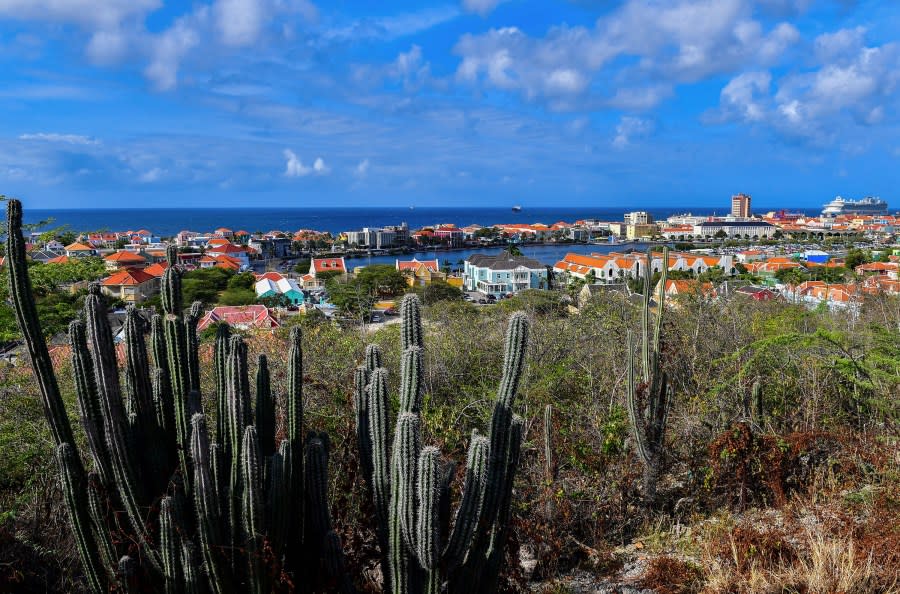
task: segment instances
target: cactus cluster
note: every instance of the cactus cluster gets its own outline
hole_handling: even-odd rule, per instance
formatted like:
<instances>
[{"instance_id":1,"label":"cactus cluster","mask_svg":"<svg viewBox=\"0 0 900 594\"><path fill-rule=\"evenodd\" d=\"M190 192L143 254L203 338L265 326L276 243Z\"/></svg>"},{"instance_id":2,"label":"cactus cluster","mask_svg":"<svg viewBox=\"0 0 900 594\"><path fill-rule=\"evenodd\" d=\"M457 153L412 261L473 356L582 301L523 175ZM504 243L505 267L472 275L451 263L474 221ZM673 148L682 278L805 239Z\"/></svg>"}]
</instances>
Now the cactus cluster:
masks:
<instances>
[{"instance_id":1,"label":"cactus cluster","mask_svg":"<svg viewBox=\"0 0 900 594\"><path fill-rule=\"evenodd\" d=\"M661 471L666 428L672 397L672 391L666 373L661 367L662 350L661 335L665 302L665 289L668 266L668 247L663 247L660 286L656 306L655 326L651 329L652 271L653 252L648 249L643 278L643 296L641 326L641 350L642 366L639 380L635 378L634 349L634 336L629 330L627 338L627 383L626 402L637 450L644 467L644 498L649 504L655 500L658 478Z\"/></svg>"},{"instance_id":2,"label":"cactus cluster","mask_svg":"<svg viewBox=\"0 0 900 594\"><path fill-rule=\"evenodd\" d=\"M473 432L468 451L462 497L451 528L450 488L456 465L443 461L439 449L421 444L424 375L423 362L423 335L419 299L407 294L401 305L401 341L402 353L399 401L400 405L390 434L391 418L387 371L383 366L381 350L373 344L367 348L365 364L357 368L354 402L362 470L368 481L375 512L385 586L383 591L395 594L483 593L496 592L510 512L514 476L517 468L524 423L512 410L524 366L529 327L525 314L514 314L508 324L502 382L494 406L489 436Z\"/></svg>"},{"instance_id":3,"label":"cactus cluster","mask_svg":"<svg viewBox=\"0 0 900 594\"><path fill-rule=\"evenodd\" d=\"M271 390L267 359L260 357L256 374L254 407L245 344L241 336L230 336L226 326L220 327L215 344L215 443L201 402L198 327L200 309L196 304L183 312L181 277L174 250L168 251L169 266L162 278L163 315L154 315L150 323L150 350L145 339L145 322L132 307L127 314L124 333L124 365L120 368L104 301L97 286L92 286L85 301L84 319L72 321L69 332L74 380L91 461L89 471L79 455L38 319L27 269L20 201L8 201L8 267L14 309L28 349L55 444L63 491L89 588L96 593L105 591L227 594L247 591L264 594L287 583L304 592L323 587L319 576L331 574L335 587L346 593L354 589L345 572L340 540L332 528L327 502L329 442L324 434L303 435L302 340L298 327L290 335L289 388L285 398L287 437L276 444L276 399Z\"/></svg>"}]
</instances>

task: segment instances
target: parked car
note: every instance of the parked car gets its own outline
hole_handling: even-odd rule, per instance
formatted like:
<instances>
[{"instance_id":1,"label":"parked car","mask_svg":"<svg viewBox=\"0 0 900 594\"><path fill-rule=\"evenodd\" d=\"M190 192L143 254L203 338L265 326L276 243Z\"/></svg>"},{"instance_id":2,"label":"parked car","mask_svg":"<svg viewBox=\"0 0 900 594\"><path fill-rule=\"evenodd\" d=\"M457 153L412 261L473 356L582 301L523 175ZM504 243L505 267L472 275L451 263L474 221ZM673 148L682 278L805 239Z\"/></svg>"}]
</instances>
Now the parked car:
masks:
<instances>
[{"instance_id":1,"label":"parked car","mask_svg":"<svg viewBox=\"0 0 900 594\"><path fill-rule=\"evenodd\" d=\"M489 294L485 297L488 301L489 302L496 302L497 299L496 298L493 294Z\"/></svg>"},{"instance_id":2,"label":"parked car","mask_svg":"<svg viewBox=\"0 0 900 594\"><path fill-rule=\"evenodd\" d=\"M384 315L380 312L373 312L370 316L369 321L372 323L381 323L385 321Z\"/></svg>"},{"instance_id":3,"label":"parked car","mask_svg":"<svg viewBox=\"0 0 900 594\"><path fill-rule=\"evenodd\" d=\"M392 307L391 307L384 310L384 315L389 316L394 316L398 315L398 313L396 309Z\"/></svg>"},{"instance_id":4,"label":"parked car","mask_svg":"<svg viewBox=\"0 0 900 594\"><path fill-rule=\"evenodd\" d=\"M488 300L484 298L480 298L479 300L478 298L478 303L481 304L487 304L488 302Z\"/></svg>"}]
</instances>

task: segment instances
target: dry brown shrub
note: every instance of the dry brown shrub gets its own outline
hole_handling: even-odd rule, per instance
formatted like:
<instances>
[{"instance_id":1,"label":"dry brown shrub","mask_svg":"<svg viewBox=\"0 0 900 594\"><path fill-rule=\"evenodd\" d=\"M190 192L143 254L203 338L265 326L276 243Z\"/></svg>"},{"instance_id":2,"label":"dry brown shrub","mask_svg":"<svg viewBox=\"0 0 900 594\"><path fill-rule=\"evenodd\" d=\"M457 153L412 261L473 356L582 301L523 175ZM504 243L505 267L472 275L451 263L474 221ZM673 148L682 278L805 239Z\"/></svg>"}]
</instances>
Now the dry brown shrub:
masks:
<instances>
[{"instance_id":1,"label":"dry brown shrub","mask_svg":"<svg viewBox=\"0 0 900 594\"><path fill-rule=\"evenodd\" d=\"M664 556L654 558L650 561L647 569L639 583L640 587L652 589L658 594L690 594L698 591L702 584L702 575L700 570L696 565L673 557Z\"/></svg>"}]
</instances>

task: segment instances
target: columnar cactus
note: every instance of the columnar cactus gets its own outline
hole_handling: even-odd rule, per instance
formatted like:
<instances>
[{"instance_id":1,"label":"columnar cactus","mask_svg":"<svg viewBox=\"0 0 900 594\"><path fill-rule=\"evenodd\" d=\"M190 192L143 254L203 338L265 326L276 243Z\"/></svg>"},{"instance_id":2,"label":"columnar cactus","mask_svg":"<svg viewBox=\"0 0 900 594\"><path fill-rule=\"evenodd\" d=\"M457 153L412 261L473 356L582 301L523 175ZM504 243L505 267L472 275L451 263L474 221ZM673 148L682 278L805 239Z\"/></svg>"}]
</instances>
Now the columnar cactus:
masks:
<instances>
[{"instance_id":1,"label":"columnar cactus","mask_svg":"<svg viewBox=\"0 0 900 594\"><path fill-rule=\"evenodd\" d=\"M636 381L634 359L634 336L629 330L627 340L628 355L626 400L637 451L644 465L643 495L648 505L655 500L657 484L661 470L666 429L672 394L666 373L661 369L661 356L662 350L661 333L665 303L665 288L668 265L668 248L663 248L655 326L651 331L651 286L653 253L648 250L647 261L645 265L641 325L642 338L641 347L642 366L640 382Z\"/></svg>"},{"instance_id":2,"label":"columnar cactus","mask_svg":"<svg viewBox=\"0 0 900 594\"><path fill-rule=\"evenodd\" d=\"M544 454L545 472L545 478L549 483L553 481L555 476L553 461L552 444L553 431L552 427L553 409L551 404L545 405L543 429Z\"/></svg>"},{"instance_id":3,"label":"columnar cactus","mask_svg":"<svg viewBox=\"0 0 900 594\"><path fill-rule=\"evenodd\" d=\"M493 413L489 438L473 432L469 447L462 498L451 529L449 488L454 466L443 463L438 449L421 444L421 414L424 385L423 331L418 297L407 295L401 306L401 340L402 352L399 403L392 439L389 434L389 404L386 369L372 366L380 364L380 352L372 347L367 351L366 364L357 369L355 399L357 414L357 432L363 467L372 464L368 475L377 521L384 573L384 591L395 594L464 594L496 592L522 434L522 420L511 412L524 366L529 327L525 314L513 314L507 331L503 375Z\"/></svg>"},{"instance_id":4,"label":"columnar cactus","mask_svg":"<svg viewBox=\"0 0 900 594\"><path fill-rule=\"evenodd\" d=\"M240 336L229 337L227 327L218 331L215 358L216 443L211 441L201 397L197 326L201 311L197 303L184 312L181 290L181 274L173 247L162 283L163 314L152 316L148 350L143 321L133 308L126 317L124 365L120 371L103 297L95 284L85 299L84 320L73 321L69 328L73 374L93 472L87 472L76 446L36 311L24 247L21 202L8 201L7 266L14 310L27 346L56 449L64 497L89 588L98 593L112 589L173 594L270 592L281 577L302 591L322 591L318 568L344 569L343 555L327 510L327 437L320 434L306 444L302 439L302 357L300 332L291 335L290 386L287 400L289 435L279 444L275 444L275 399L272 395L266 358L260 358L256 380L256 409L248 374L246 346ZM316 479L305 485L301 473L304 447ZM309 515L318 532L304 541L304 515ZM342 592L352 592L352 583L346 575L337 581ZM113 541L109 530L112 523L128 534Z\"/></svg>"}]
</instances>

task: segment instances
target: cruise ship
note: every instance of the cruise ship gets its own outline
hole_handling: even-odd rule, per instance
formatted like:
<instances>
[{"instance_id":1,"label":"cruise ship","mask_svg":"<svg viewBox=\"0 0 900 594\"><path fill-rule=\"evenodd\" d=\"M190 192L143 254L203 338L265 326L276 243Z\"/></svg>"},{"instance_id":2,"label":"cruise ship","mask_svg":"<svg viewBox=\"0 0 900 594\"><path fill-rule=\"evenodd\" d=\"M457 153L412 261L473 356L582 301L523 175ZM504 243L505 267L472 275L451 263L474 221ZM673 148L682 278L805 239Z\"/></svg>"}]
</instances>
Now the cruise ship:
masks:
<instances>
[{"instance_id":1,"label":"cruise ship","mask_svg":"<svg viewBox=\"0 0 900 594\"><path fill-rule=\"evenodd\" d=\"M866 197L860 200L846 199L838 195L834 200L825 205L821 215L831 217L838 215L847 214L874 215L880 215L887 214L888 206L886 202L876 197Z\"/></svg>"}]
</instances>

